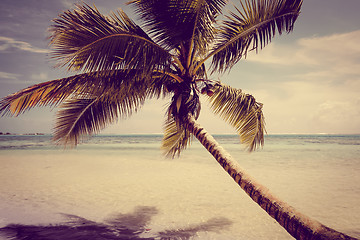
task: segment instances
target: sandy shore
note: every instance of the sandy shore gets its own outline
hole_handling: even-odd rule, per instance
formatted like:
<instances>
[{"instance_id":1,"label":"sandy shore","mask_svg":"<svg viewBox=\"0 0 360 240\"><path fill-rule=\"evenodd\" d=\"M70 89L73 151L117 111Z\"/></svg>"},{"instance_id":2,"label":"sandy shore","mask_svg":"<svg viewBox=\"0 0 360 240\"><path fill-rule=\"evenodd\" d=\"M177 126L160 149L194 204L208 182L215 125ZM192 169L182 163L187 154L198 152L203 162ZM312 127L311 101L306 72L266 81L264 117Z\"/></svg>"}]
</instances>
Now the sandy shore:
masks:
<instances>
[{"instance_id":1,"label":"sandy shore","mask_svg":"<svg viewBox=\"0 0 360 240\"><path fill-rule=\"evenodd\" d=\"M206 152L196 146L184 154L181 159L164 159L158 150L151 151L142 145L135 152L132 144L128 144L125 150L115 150L92 147L71 151L51 150L28 150L2 151L0 157L0 225L8 236L15 234L49 236L45 238L36 237L32 239L63 239L90 239L89 236L95 236L99 239L184 239L232 239L261 240L274 239L285 240L293 238L247 196ZM358 198L359 167L346 159L333 161L327 157L321 160L322 151L311 151L297 158L297 153L293 151L294 158L287 158L267 152L250 155L242 152L236 156L246 169L278 196L305 214L315 218L325 224L355 237L360 237L358 225L360 212Z\"/></svg>"}]
</instances>

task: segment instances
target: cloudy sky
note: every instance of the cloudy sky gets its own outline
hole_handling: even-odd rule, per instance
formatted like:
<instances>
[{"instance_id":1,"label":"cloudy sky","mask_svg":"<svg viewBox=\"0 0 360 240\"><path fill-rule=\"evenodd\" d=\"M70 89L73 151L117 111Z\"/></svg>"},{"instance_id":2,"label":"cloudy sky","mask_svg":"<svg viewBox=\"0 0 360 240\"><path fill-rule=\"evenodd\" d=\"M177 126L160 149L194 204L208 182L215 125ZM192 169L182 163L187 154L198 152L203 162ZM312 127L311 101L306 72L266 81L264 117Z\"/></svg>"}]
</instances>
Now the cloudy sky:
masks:
<instances>
[{"instance_id":1,"label":"cloudy sky","mask_svg":"<svg viewBox=\"0 0 360 240\"><path fill-rule=\"evenodd\" d=\"M336 133L345 134L360 133L360 16L358 12L360 5L360 0L304 0L302 12L291 35L277 36L272 42L257 54L252 53L238 63L230 73L212 77L255 96L257 100L263 103L268 134L285 133ZM53 64L48 58L47 29L53 20L60 12L73 7L74 0L0 0L0 98L36 83L68 76L65 70L54 69ZM158 133L162 131L166 101L148 101L140 112L107 128L103 133ZM0 132L26 133L37 132L51 133L56 109L40 108L30 111L16 118L4 117L0 118ZM199 120L211 133L234 133L231 128L208 110L208 105L204 101L202 114ZM88 0L89 5L95 4L100 11L105 14L120 7L128 11L132 11L124 4L126 0ZM232 0L235 4L239 0Z\"/></svg>"}]
</instances>

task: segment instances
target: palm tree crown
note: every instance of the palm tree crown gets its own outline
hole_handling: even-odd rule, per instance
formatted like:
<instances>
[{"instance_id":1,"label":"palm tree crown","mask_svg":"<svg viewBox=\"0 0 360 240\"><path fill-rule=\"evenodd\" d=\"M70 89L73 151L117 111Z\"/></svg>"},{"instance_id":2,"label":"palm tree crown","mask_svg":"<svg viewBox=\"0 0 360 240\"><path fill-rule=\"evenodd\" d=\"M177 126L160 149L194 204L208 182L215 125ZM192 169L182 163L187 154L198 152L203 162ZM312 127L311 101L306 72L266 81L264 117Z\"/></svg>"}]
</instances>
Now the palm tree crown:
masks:
<instances>
[{"instance_id":1,"label":"palm tree crown","mask_svg":"<svg viewBox=\"0 0 360 240\"><path fill-rule=\"evenodd\" d=\"M222 15L222 10L229 1L225 0L132 0L127 3L134 7L142 26L138 25L121 10L117 10L109 16L104 16L95 8L85 4L77 5L77 9L64 12L55 19L50 31L49 41L53 48L52 57L59 67L65 67L70 71L76 71L75 75L38 84L3 98L0 103L0 112L4 115L18 115L36 106L59 106L59 110L54 133L55 141L68 145L76 145L81 141L81 137L94 134L120 118L128 116L137 111L149 97L171 96L165 121L163 145L166 154L173 156L180 153L189 143L191 135L184 123L189 115L198 118L201 107L199 96L203 94L208 97L213 110L236 129L242 141L251 151L263 143L265 129L261 103L256 102L253 96L246 94L239 90L210 79L207 72L213 73L227 71L251 50L261 49L277 34L291 31L300 12L302 0L244 0L227 15ZM204 63L210 63L208 69Z\"/></svg>"}]
</instances>

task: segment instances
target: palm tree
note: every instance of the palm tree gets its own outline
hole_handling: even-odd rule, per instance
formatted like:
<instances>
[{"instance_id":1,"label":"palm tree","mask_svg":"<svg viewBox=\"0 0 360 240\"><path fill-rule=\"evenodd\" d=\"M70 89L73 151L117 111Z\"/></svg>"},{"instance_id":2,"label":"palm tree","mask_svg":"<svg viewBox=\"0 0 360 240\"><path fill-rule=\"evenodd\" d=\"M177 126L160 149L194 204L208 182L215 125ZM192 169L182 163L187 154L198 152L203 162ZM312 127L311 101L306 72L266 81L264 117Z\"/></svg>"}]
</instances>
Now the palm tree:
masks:
<instances>
[{"instance_id":1,"label":"palm tree","mask_svg":"<svg viewBox=\"0 0 360 240\"><path fill-rule=\"evenodd\" d=\"M133 7L143 25L138 25L121 10L117 10L109 16L104 16L94 7L84 4L77 5L77 9L64 12L55 19L50 31L50 44L53 48L52 57L58 62L57 67L65 67L70 71L76 71L75 75L34 85L1 99L0 112L4 115L16 116L36 106L59 106L53 140L67 146L75 146L85 137L97 133L108 125L139 110L147 99L165 96L171 97L165 120L162 147L166 155L172 157L179 155L190 143L194 135L249 196L274 218L293 236L299 239L325 239L350 238L315 221L297 212L285 203L272 196L267 189L254 181L196 121L200 113L201 106L199 95L204 95L209 100L214 111L235 128L242 142L251 152L264 143L264 120L261 103L256 102L253 96L211 79L208 74L228 71L251 50L258 50L267 45L276 34L288 33L292 31L296 20L299 16L302 0L243 0L226 15L221 14L228 0L133 0L127 3Z\"/></svg>"}]
</instances>

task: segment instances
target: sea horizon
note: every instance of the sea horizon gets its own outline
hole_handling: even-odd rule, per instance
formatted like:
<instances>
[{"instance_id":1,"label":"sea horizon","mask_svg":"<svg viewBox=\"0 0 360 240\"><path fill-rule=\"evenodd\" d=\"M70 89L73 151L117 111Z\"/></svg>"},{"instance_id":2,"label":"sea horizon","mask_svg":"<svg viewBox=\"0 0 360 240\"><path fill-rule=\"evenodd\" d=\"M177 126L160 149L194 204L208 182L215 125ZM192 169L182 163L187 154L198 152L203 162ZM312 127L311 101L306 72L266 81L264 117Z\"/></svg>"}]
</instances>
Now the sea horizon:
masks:
<instances>
[{"instance_id":1,"label":"sea horizon","mask_svg":"<svg viewBox=\"0 0 360 240\"><path fill-rule=\"evenodd\" d=\"M307 135L312 136L310 135L319 136L323 135L336 136L355 136L360 135L360 133L268 133L263 136L268 136L289 135ZM161 133L102 133L90 135L90 137L101 136L117 136L136 135L140 136L144 135L161 136L165 133L159 132ZM53 134L54 133L33 132L16 133L10 132L0 132L0 136L5 135L17 135L21 136L25 135L26 136L39 135L43 135L52 136ZM238 134L236 133L212 133L210 132L208 133L214 136L238 136Z\"/></svg>"}]
</instances>

